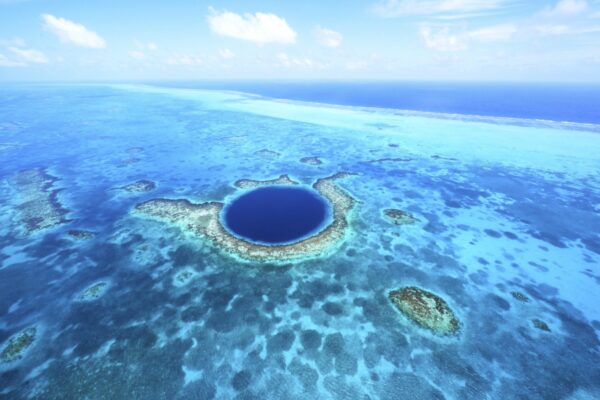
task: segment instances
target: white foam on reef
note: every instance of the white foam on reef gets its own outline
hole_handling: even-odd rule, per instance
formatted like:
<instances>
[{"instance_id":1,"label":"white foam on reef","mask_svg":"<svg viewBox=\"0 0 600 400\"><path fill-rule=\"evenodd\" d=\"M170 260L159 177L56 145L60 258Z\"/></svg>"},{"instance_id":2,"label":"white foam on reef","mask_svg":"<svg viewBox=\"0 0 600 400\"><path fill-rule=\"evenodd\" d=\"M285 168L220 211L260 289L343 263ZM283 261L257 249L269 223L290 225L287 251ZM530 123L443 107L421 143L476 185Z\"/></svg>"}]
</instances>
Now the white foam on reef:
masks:
<instances>
[{"instance_id":1,"label":"white foam on reef","mask_svg":"<svg viewBox=\"0 0 600 400\"><path fill-rule=\"evenodd\" d=\"M432 113L334 105L283 100L275 100L253 95L233 92L192 89L177 89L143 85L113 85L112 88L134 91L170 95L197 101L205 108L226 111L236 111L331 127L348 129L359 134L383 135L402 142L405 149L418 154L429 154L436 148L446 156L459 158L463 161L493 162L518 167L538 167L543 164L548 170L559 171L572 170L573 158L577 158L579 173L590 174L598 169L597 156L600 152L600 143L598 136L600 125L508 118Z\"/></svg>"}]
</instances>

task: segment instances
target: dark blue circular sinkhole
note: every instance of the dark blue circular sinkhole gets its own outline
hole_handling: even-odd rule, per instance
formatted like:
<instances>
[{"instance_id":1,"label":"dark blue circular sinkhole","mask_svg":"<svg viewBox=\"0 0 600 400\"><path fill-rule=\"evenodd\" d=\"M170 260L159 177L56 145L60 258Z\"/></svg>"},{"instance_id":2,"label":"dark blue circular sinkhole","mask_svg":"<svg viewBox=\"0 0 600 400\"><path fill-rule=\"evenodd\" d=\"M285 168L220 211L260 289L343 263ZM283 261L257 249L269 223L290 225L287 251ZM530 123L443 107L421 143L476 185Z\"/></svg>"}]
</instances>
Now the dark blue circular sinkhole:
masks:
<instances>
[{"instance_id":1,"label":"dark blue circular sinkhole","mask_svg":"<svg viewBox=\"0 0 600 400\"><path fill-rule=\"evenodd\" d=\"M304 238L317 231L321 227L328 217L329 205L324 199L312 190L300 187L276 186L268 186L255 189L236 198L224 209L223 221L226 228L238 236L253 242L269 244L280 244L294 242Z\"/></svg>"}]
</instances>

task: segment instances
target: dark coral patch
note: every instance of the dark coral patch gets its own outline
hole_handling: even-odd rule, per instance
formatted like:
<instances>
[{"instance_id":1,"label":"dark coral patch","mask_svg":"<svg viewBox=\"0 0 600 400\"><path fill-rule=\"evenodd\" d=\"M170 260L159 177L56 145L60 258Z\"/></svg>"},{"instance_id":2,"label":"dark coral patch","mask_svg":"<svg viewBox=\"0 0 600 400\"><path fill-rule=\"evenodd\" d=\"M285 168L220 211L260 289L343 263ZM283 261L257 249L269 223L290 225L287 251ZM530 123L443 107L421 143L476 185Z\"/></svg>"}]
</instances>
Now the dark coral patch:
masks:
<instances>
[{"instance_id":1,"label":"dark coral patch","mask_svg":"<svg viewBox=\"0 0 600 400\"><path fill-rule=\"evenodd\" d=\"M68 210L64 208L58 199L58 193L63 189L54 189L54 185L59 179L51 175L44 169L32 169L19 172L11 179L16 193L16 198L19 203L17 207L19 211L20 219L27 232L30 233L58 225L64 223L69 222L66 218Z\"/></svg>"},{"instance_id":2,"label":"dark coral patch","mask_svg":"<svg viewBox=\"0 0 600 400\"><path fill-rule=\"evenodd\" d=\"M438 296L425 290L415 287L407 287L389 292L389 298L396 308L420 326L428 329L439 335L445 336L458 334L460 326L459 321L446 302Z\"/></svg>"},{"instance_id":3,"label":"dark coral patch","mask_svg":"<svg viewBox=\"0 0 600 400\"><path fill-rule=\"evenodd\" d=\"M532 322L535 328L547 332L551 332L551 330L547 324L543 321L539 319L533 319Z\"/></svg>"},{"instance_id":4,"label":"dark coral patch","mask_svg":"<svg viewBox=\"0 0 600 400\"><path fill-rule=\"evenodd\" d=\"M383 212L387 220L396 225L401 225L412 224L416 222L417 220L413 215L405 211L398 209L384 209Z\"/></svg>"},{"instance_id":5,"label":"dark coral patch","mask_svg":"<svg viewBox=\"0 0 600 400\"><path fill-rule=\"evenodd\" d=\"M310 156L312 157L304 157L300 159L300 162L310 165L317 166L315 165L319 165L323 163L321 159L320 158L315 156Z\"/></svg>"},{"instance_id":6,"label":"dark coral patch","mask_svg":"<svg viewBox=\"0 0 600 400\"><path fill-rule=\"evenodd\" d=\"M25 351L32 345L36 338L37 330L35 327L30 327L18 333L9 339L9 341L0 354L0 360L4 362L9 362L18 360L22 358Z\"/></svg>"},{"instance_id":7,"label":"dark coral patch","mask_svg":"<svg viewBox=\"0 0 600 400\"><path fill-rule=\"evenodd\" d=\"M139 180L132 183L121 187L122 190L132 193L139 193L148 192L154 190L156 186L155 182L148 180Z\"/></svg>"}]
</instances>

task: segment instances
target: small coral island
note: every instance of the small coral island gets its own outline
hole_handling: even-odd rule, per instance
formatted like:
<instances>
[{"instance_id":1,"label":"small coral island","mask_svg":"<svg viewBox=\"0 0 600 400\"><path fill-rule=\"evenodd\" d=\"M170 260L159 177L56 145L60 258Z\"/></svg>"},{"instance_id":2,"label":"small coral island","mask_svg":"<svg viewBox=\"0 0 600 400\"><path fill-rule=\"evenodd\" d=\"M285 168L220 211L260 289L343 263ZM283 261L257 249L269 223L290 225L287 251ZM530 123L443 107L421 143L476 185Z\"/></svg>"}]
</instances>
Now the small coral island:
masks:
<instances>
[{"instance_id":1,"label":"small coral island","mask_svg":"<svg viewBox=\"0 0 600 400\"><path fill-rule=\"evenodd\" d=\"M430 330L436 334L442 336L447 336L456 335L459 331L460 327L460 323L454 313L443 299L436 295L423 289L415 287L406 287L397 290L391 291L388 296L390 300L396 307L400 311L410 319L420 326Z\"/></svg>"},{"instance_id":2,"label":"small coral island","mask_svg":"<svg viewBox=\"0 0 600 400\"><path fill-rule=\"evenodd\" d=\"M416 222L417 220L413 215L405 211L398 209L384 209L383 212L386 219L390 222L396 225L401 225L412 224Z\"/></svg>"},{"instance_id":3,"label":"small coral island","mask_svg":"<svg viewBox=\"0 0 600 400\"><path fill-rule=\"evenodd\" d=\"M10 362L18 360L22 358L24 353L33 343L35 341L37 330L35 327L30 327L16 334L9 339L7 344L4 348L0 354L0 360L3 362Z\"/></svg>"},{"instance_id":4,"label":"small coral island","mask_svg":"<svg viewBox=\"0 0 600 400\"><path fill-rule=\"evenodd\" d=\"M332 205L332 222L317 234L290 244L276 245L265 245L248 242L229 233L222 225L220 217L224 204L220 202L211 202L196 204L184 199L154 199L138 204L135 208L135 212L139 215L176 225L182 229L200 237L208 239L213 244L229 253L245 260L267 262L285 262L323 254L332 248L336 244L342 241L349 225L349 215L355 204L355 200L335 183L336 181L355 174L341 172L329 177L319 179L311 186ZM246 189L267 185L297 184L285 174L276 179L265 181L259 181L246 179L235 182L235 186Z\"/></svg>"},{"instance_id":5,"label":"small coral island","mask_svg":"<svg viewBox=\"0 0 600 400\"><path fill-rule=\"evenodd\" d=\"M310 165L317 166L315 165L319 165L323 163L321 159L319 157L313 156L309 156L311 157L304 157L300 159L300 162Z\"/></svg>"},{"instance_id":6,"label":"small coral island","mask_svg":"<svg viewBox=\"0 0 600 400\"><path fill-rule=\"evenodd\" d=\"M147 180L140 180L121 187L122 190L132 193L142 193L151 191L155 189L157 185L153 181Z\"/></svg>"}]
</instances>

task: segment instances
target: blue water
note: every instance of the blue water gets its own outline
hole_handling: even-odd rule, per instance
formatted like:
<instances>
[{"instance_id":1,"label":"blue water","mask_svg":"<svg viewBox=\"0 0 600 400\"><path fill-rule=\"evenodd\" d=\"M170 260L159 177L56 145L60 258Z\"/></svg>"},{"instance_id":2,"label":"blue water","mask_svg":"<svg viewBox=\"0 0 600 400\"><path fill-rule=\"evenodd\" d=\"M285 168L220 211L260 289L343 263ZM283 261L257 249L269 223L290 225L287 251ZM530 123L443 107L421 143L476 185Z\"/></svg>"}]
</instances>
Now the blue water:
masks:
<instances>
[{"instance_id":1,"label":"blue water","mask_svg":"<svg viewBox=\"0 0 600 400\"><path fill-rule=\"evenodd\" d=\"M232 90L256 94L273 98L346 105L456 114L535 119L588 123L600 123L600 85L581 84L521 83L415 82L268 82L242 81L208 82L187 82L160 82L161 86L170 87Z\"/></svg>"},{"instance_id":2,"label":"blue water","mask_svg":"<svg viewBox=\"0 0 600 400\"><path fill-rule=\"evenodd\" d=\"M263 187L251 191L240 196L227 205L224 211L224 220L228 228L237 235L255 242L261 242L271 244L277 244L295 241L313 232L324 223L327 213L327 206L323 199L318 198L317 195L306 189L290 187Z\"/></svg>"},{"instance_id":3,"label":"blue water","mask_svg":"<svg viewBox=\"0 0 600 400\"><path fill-rule=\"evenodd\" d=\"M473 400L490 399L583 400L600 399L600 124L581 129L570 124L471 118L300 103L232 93L147 85L13 85L0 87L0 356L18 333L36 328L36 338L17 360L0 361L0 399L292 399L418 399ZM240 260L192 229L195 221L166 222L141 215L135 206L152 199L175 199L186 205L230 201L246 193L234 185L239 179L272 180L285 174L305 187L341 171L355 173L335 183L356 200L341 239L326 253L285 264ZM414 285L441 296L461 322L457 337L440 337L412 322L389 303L388 292ZM553 106L540 113L538 103L497 96L481 103L464 95L459 96L470 114L483 107L495 115L503 114L506 102L522 102L517 111L557 121L582 112L578 120L593 120L600 103L587 97L565 97L574 107ZM400 209L414 216L414 224L396 226L385 217L384 209ZM156 183L131 192L123 189L140 180ZM82 301L87 289L103 283L103 290ZM319 157L323 164L311 165L300 161L305 157ZM27 222L33 220L45 228L28 233ZM398 96L391 86L385 98Z\"/></svg>"}]
</instances>

